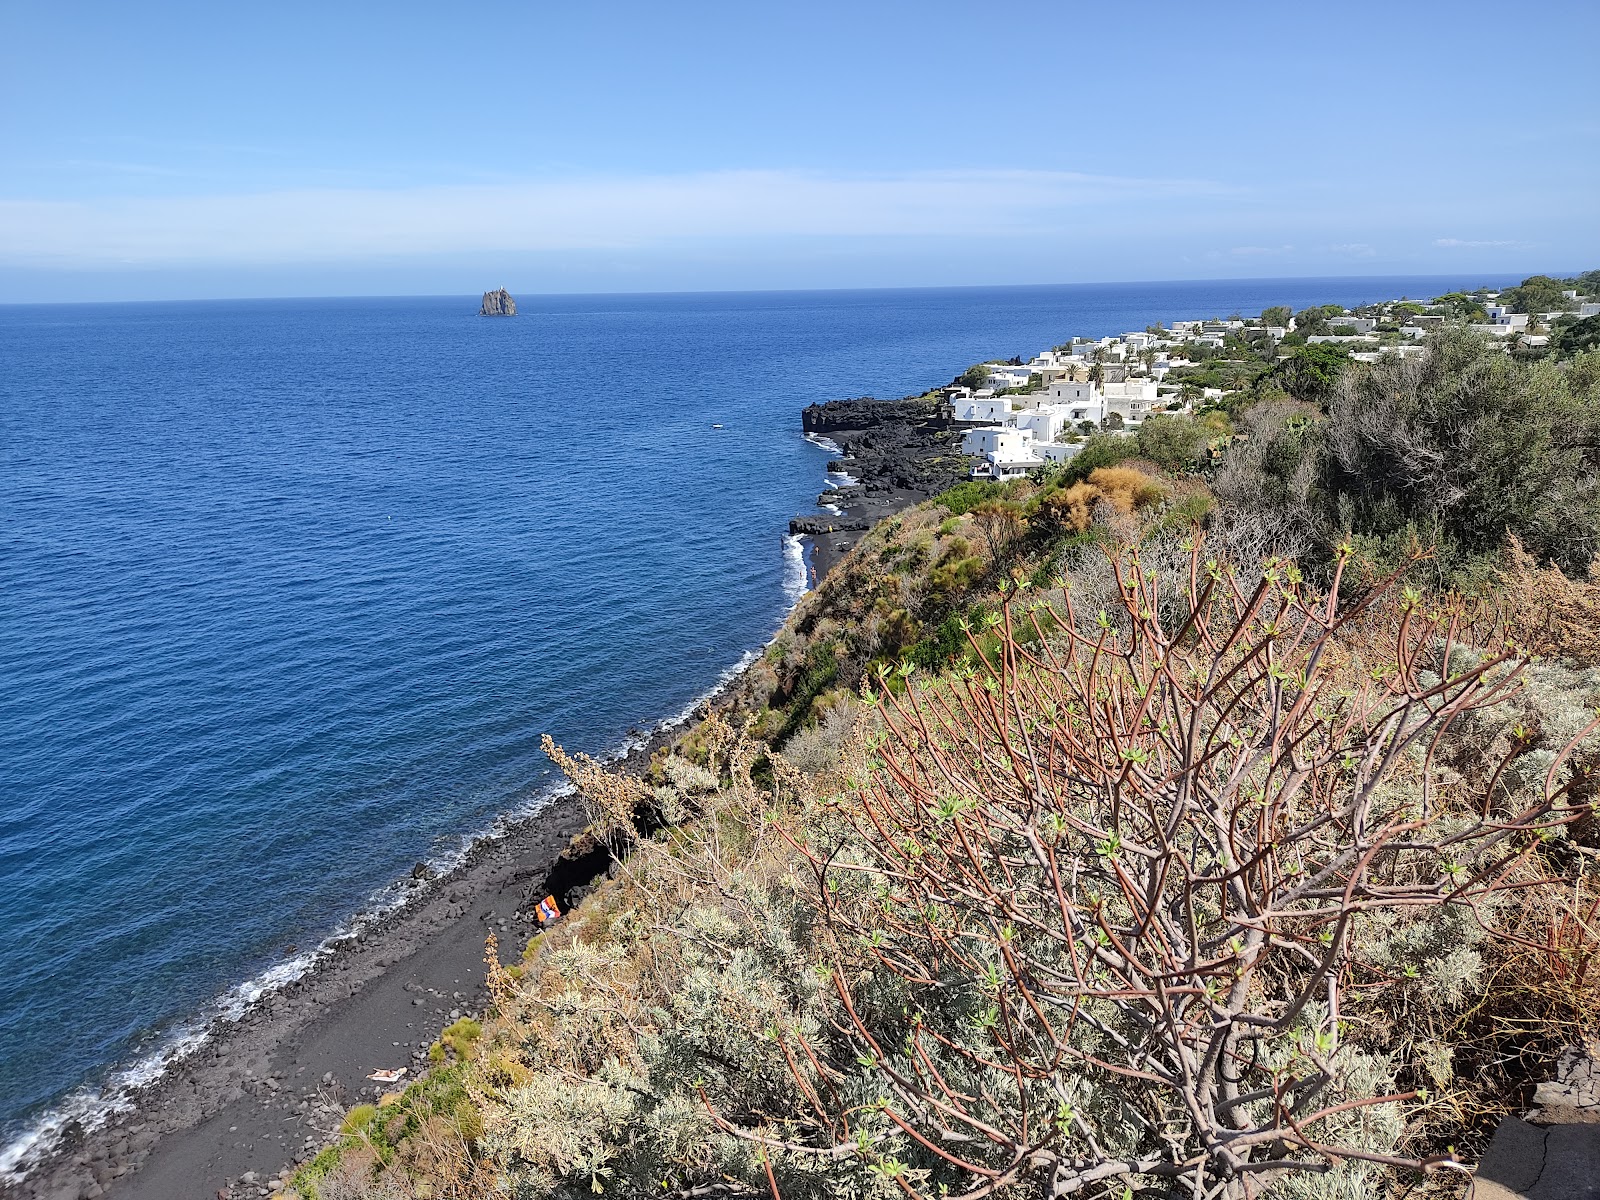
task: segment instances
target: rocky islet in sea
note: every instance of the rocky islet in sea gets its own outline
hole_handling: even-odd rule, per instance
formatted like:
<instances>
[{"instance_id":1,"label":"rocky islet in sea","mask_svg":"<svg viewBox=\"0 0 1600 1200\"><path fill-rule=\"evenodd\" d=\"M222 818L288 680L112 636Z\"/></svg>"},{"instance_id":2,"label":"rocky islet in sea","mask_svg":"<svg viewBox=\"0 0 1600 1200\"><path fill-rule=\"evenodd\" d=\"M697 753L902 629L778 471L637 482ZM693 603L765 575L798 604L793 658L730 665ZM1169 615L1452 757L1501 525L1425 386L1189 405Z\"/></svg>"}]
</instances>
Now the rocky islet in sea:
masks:
<instances>
[{"instance_id":1,"label":"rocky islet in sea","mask_svg":"<svg viewBox=\"0 0 1600 1200\"><path fill-rule=\"evenodd\" d=\"M516 316L516 305L514 300L506 289L502 288L484 293L479 316Z\"/></svg>"}]
</instances>

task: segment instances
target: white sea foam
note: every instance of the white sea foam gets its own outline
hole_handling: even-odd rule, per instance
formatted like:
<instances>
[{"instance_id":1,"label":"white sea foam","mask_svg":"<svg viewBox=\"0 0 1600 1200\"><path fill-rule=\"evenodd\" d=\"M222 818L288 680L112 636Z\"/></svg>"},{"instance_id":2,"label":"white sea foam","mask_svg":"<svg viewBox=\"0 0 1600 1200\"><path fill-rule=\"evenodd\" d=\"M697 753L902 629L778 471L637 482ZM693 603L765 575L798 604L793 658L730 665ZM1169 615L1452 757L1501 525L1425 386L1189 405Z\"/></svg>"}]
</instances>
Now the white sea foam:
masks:
<instances>
[{"instance_id":1,"label":"white sea foam","mask_svg":"<svg viewBox=\"0 0 1600 1200\"><path fill-rule=\"evenodd\" d=\"M804 544L801 535L789 534L784 537L785 571L784 587L791 607L808 589L807 569Z\"/></svg>"},{"instance_id":2,"label":"white sea foam","mask_svg":"<svg viewBox=\"0 0 1600 1200\"><path fill-rule=\"evenodd\" d=\"M825 436L812 433L806 433L802 436L808 442L834 454L842 455L844 451L840 445Z\"/></svg>"},{"instance_id":3,"label":"white sea foam","mask_svg":"<svg viewBox=\"0 0 1600 1200\"><path fill-rule=\"evenodd\" d=\"M827 488L833 489L860 484L860 480L846 472L828 471L825 474ZM827 437L811 433L803 434L805 440L836 455L841 455L845 453L842 447ZM835 511L832 506L824 505L822 507Z\"/></svg>"}]
</instances>

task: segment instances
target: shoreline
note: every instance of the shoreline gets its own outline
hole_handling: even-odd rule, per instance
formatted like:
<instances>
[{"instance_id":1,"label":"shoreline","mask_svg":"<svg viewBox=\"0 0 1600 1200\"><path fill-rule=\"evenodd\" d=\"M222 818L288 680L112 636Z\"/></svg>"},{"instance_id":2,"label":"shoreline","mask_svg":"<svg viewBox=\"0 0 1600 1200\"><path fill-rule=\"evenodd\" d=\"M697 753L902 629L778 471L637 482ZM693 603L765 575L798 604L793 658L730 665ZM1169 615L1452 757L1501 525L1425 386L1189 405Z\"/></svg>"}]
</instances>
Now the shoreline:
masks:
<instances>
[{"instance_id":1,"label":"shoreline","mask_svg":"<svg viewBox=\"0 0 1600 1200\"><path fill-rule=\"evenodd\" d=\"M402 877L375 889L371 896L399 895L395 905L339 927L307 954L304 969L281 983L268 982L233 1016L219 1011L201 1026L174 1029L171 1040L193 1046L174 1055L166 1046L133 1064L111 1067L108 1082L155 1059L153 1078L126 1086L125 1101L91 1129L72 1117L51 1132L46 1147L20 1157L21 1176L0 1180L2 1200L163 1200L271 1195L266 1185L278 1171L318 1150L352 1104L375 1099L386 1089L365 1079L375 1068L407 1067L406 1083L427 1072L426 1049L455 1017L480 1012L486 1001L484 940L495 933L502 962L517 962L524 942L539 930L531 907L552 893L566 912L611 865L608 852L582 838L588 823L579 797L564 782L469 840L448 869ZM707 714L738 705L760 651L742 656L703 697L601 759L610 769L639 773L658 749L673 744ZM235 985L211 1003L257 986L281 964ZM785 578L787 620L800 596ZM106 1088L97 1099L115 1105Z\"/></svg>"},{"instance_id":2,"label":"shoreline","mask_svg":"<svg viewBox=\"0 0 1600 1200\"><path fill-rule=\"evenodd\" d=\"M495 933L502 961L516 962L525 941L540 929L531 908L550 893L566 912L611 865L609 853L583 836L588 823L579 797L562 782L468 839L442 871L430 864L376 888L363 909L298 958L266 968L212 1000L203 1025L177 1026L166 1044L132 1065L113 1066L95 1099L104 1115L91 1129L72 1116L45 1133L46 1146L18 1158L23 1175L0 1180L0 1200L164 1200L192 1196L227 1200L272 1195L269 1183L319 1150L354 1103L376 1100L386 1088L365 1078L377 1068L407 1067L406 1083L427 1073L426 1049L455 1017L481 1012L486 1003L484 940ZM774 638L806 592L816 587L876 521L926 498L922 491L897 486L866 464L859 480L831 460L818 507L848 527L829 534L790 531L785 537L785 609ZM709 713L739 706L760 650L745 654L701 698L601 759L609 768L638 774L657 750L671 745ZM851 463L854 440L807 432L806 439ZM152 1063L150 1079L117 1085L117 1078Z\"/></svg>"}]
</instances>

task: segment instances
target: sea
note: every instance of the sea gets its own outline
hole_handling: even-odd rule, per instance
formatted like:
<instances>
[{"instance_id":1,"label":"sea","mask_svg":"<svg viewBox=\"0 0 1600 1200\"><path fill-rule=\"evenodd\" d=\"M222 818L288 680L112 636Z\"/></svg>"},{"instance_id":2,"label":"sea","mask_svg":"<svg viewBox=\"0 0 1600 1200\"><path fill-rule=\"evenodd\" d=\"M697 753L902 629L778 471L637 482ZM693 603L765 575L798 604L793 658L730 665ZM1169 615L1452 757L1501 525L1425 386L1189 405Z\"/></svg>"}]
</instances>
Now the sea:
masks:
<instances>
[{"instance_id":1,"label":"sea","mask_svg":"<svg viewBox=\"0 0 1600 1200\"><path fill-rule=\"evenodd\" d=\"M232 1016L310 964L323 940L385 905L417 861L446 865L498 821L538 811L556 785L538 738L603 756L682 713L767 643L808 583L803 547L786 533L790 516L815 512L831 453L801 436L800 409L834 397L918 394L979 361L1177 319L1422 295L1513 279L1419 277L777 293L521 296L515 319L480 319L475 296L0 306L0 1174L25 1172L69 1119L95 1124L199 1041L212 1018Z\"/></svg>"}]
</instances>

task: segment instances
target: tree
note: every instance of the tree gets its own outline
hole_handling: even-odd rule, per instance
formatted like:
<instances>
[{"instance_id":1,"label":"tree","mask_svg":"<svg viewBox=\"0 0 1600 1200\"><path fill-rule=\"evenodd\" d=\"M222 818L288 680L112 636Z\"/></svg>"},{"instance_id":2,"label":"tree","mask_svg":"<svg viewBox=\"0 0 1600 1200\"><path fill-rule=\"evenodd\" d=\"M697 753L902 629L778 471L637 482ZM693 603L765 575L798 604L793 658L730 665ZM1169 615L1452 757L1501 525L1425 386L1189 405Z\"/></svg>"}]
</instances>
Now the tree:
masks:
<instances>
[{"instance_id":1,"label":"tree","mask_svg":"<svg viewBox=\"0 0 1600 1200\"><path fill-rule=\"evenodd\" d=\"M1167 470L1175 472L1193 471L1203 455L1207 432L1197 421L1181 416L1153 416L1143 422L1137 434L1137 441L1140 456L1150 460Z\"/></svg>"},{"instance_id":2,"label":"tree","mask_svg":"<svg viewBox=\"0 0 1600 1200\"><path fill-rule=\"evenodd\" d=\"M1567 282L1542 275L1526 278L1519 286L1505 290L1501 295L1499 301L1517 313L1537 313L1566 310L1572 303L1563 293L1571 287Z\"/></svg>"},{"instance_id":3,"label":"tree","mask_svg":"<svg viewBox=\"0 0 1600 1200\"><path fill-rule=\"evenodd\" d=\"M1269 377L1293 397L1315 403L1320 403L1326 400L1349 360L1348 353L1340 344L1316 343L1301 346L1269 372Z\"/></svg>"},{"instance_id":4,"label":"tree","mask_svg":"<svg viewBox=\"0 0 1600 1200\"><path fill-rule=\"evenodd\" d=\"M1593 316L1573 321L1557 321L1551 345L1557 355L1565 357L1588 351L1600 349L1600 316Z\"/></svg>"},{"instance_id":5,"label":"tree","mask_svg":"<svg viewBox=\"0 0 1600 1200\"><path fill-rule=\"evenodd\" d=\"M1314 306L1303 310L1295 315L1296 331L1304 336L1326 334L1328 330L1328 314L1322 306Z\"/></svg>"},{"instance_id":6,"label":"tree","mask_svg":"<svg viewBox=\"0 0 1600 1200\"><path fill-rule=\"evenodd\" d=\"M1288 306L1280 306L1267 307L1262 313L1261 318L1262 324L1272 326L1287 327L1291 317L1291 311Z\"/></svg>"},{"instance_id":7,"label":"tree","mask_svg":"<svg viewBox=\"0 0 1600 1200\"><path fill-rule=\"evenodd\" d=\"M1600 385L1573 386L1581 377L1548 358L1531 364L1514 360L1472 333L1456 330L1436 336L1422 361L1385 359L1343 377L1329 408L1327 487L1338 525L1382 539L1415 536L1437 548L1441 573L1464 569L1472 557L1497 554L1511 533L1542 561L1552 561L1570 573L1582 573L1600 548L1600 492L1594 480L1600 461Z\"/></svg>"},{"instance_id":8,"label":"tree","mask_svg":"<svg viewBox=\"0 0 1600 1200\"><path fill-rule=\"evenodd\" d=\"M956 378L955 382L974 391L987 387L990 370L988 364L977 364L969 368Z\"/></svg>"},{"instance_id":9,"label":"tree","mask_svg":"<svg viewBox=\"0 0 1600 1200\"><path fill-rule=\"evenodd\" d=\"M1481 323L1487 320L1487 312L1479 297L1459 292L1440 295L1434 302L1434 308L1443 308L1446 315L1471 322Z\"/></svg>"}]
</instances>

